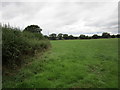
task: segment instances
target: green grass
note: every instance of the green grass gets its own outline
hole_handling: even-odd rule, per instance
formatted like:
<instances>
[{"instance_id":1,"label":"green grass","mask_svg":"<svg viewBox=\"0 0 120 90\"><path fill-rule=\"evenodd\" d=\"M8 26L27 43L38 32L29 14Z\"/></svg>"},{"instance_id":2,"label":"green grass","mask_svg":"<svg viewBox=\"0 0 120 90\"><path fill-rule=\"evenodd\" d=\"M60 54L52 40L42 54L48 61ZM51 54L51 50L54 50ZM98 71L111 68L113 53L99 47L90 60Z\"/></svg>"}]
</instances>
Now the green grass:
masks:
<instances>
[{"instance_id":1,"label":"green grass","mask_svg":"<svg viewBox=\"0 0 120 90\"><path fill-rule=\"evenodd\" d=\"M6 87L13 88L117 88L118 86L118 39L99 39L93 40L95 39L91 40L67 40L51 41L52 47L52 49L47 52L43 55L42 56L38 54L36 57L31 58L31 62L30 62L23 66L23 68L19 69L19 71L11 75L7 76L3 76L3 88L8 88Z\"/></svg>"}]
</instances>

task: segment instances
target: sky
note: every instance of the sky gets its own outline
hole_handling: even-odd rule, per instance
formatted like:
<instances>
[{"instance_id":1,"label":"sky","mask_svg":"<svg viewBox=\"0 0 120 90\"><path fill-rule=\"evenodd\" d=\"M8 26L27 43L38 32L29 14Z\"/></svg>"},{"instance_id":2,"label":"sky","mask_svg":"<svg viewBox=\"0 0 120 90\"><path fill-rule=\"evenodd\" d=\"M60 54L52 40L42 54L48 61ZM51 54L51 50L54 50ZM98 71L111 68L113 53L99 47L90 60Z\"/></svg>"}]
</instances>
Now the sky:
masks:
<instances>
[{"instance_id":1,"label":"sky","mask_svg":"<svg viewBox=\"0 0 120 90\"><path fill-rule=\"evenodd\" d=\"M0 22L3 24L8 23L12 26L14 27L18 27L22 30L29 25L36 25L40 26L41 29L42 27L42 32L44 35L48 35L52 33L56 33L56 34L60 33L67 34L71 35L78 36L81 34L89 35L90 36L94 34L96 34L100 35L104 32L108 32L111 34L117 34L118 32L118 1L116 0L92 0L91 2L87 0L79 1L81 0L50 0L33 0L35 1L30 0L26 0L26 2L22 0L21 1L13 0L12 1L8 0L5 0L0 3Z\"/></svg>"}]
</instances>

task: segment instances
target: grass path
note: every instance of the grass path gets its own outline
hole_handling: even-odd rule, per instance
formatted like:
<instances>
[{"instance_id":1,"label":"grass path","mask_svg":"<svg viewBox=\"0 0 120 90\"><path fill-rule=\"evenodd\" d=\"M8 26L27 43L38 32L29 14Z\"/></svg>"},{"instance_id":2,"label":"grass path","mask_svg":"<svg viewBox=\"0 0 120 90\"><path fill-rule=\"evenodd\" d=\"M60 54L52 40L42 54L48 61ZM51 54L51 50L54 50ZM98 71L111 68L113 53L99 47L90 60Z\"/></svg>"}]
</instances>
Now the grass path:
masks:
<instances>
[{"instance_id":1,"label":"grass path","mask_svg":"<svg viewBox=\"0 0 120 90\"><path fill-rule=\"evenodd\" d=\"M118 39L100 39L96 40L67 40L55 41L51 41L52 47L52 49L44 54L42 57L38 55L38 56L31 59L33 60L31 63L26 65L22 68L20 70L17 74L11 77L12 76L7 76L3 77L4 79L3 87L11 87L16 88L14 87L21 88L47 88L87 88L113 88L118 87L118 62L118 45Z\"/></svg>"}]
</instances>

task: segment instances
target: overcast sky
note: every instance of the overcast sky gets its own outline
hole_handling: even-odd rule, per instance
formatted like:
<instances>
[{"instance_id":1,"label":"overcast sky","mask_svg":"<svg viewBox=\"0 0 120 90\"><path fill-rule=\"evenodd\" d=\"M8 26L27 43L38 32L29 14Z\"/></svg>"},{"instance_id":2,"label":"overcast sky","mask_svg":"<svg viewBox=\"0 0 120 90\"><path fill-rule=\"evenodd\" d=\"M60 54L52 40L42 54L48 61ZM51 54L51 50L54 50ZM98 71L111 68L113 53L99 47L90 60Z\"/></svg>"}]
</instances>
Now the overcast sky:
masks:
<instances>
[{"instance_id":1,"label":"overcast sky","mask_svg":"<svg viewBox=\"0 0 120 90\"><path fill-rule=\"evenodd\" d=\"M8 1L0 3L1 5L2 3L2 8L0 8L0 15L0 19L2 23L8 23L12 26L17 27L21 27L19 28L23 29L27 26L33 24L38 25L43 29L42 32L42 33L47 35L53 33L64 33L71 34L75 36L79 36L81 34L90 35L97 34L101 35L102 32L108 32L111 34L117 34L118 32L118 2L80 2L75 0L74 2L69 2L72 0L65 2L65 0L59 0L59 2L50 2L47 0L43 0L40 2L36 1L32 2L8 2Z\"/></svg>"}]
</instances>

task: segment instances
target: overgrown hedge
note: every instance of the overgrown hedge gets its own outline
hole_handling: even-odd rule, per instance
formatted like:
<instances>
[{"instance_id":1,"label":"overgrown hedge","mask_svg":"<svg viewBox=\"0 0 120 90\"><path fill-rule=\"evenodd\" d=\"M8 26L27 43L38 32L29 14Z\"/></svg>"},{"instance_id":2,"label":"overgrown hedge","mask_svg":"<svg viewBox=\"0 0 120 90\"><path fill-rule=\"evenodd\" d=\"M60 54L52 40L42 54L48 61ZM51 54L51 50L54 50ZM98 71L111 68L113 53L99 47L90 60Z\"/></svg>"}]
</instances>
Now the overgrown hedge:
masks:
<instances>
[{"instance_id":1,"label":"overgrown hedge","mask_svg":"<svg viewBox=\"0 0 120 90\"><path fill-rule=\"evenodd\" d=\"M23 57L27 55L28 56L34 56L36 52L42 52L44 50L49 48L50 47L50 43L49 40L45 39L42 34L33 33L27 32L23 32L16 28L9 27L5 26L2 26L2 61L3 65L6 65L12 67L20 65L23 60Z\"/></svg>"}]
</instances>

